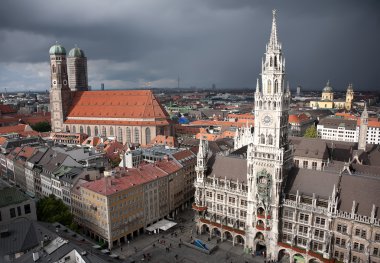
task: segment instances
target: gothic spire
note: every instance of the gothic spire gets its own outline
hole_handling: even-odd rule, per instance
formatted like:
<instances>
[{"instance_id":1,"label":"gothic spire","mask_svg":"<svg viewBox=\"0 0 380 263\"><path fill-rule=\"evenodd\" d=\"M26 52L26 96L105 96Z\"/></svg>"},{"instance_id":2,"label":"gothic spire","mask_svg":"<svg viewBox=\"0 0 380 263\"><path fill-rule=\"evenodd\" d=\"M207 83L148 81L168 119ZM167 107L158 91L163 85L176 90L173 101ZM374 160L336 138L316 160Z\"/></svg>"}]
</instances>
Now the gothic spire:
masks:
<instances>
[{"instance_id":1,"label":"gothic spire","mask_svg":"<svg viewBox=\"0 0 380 263\"><path fill-rule=\"evenodd\" d=\"M256 93L259 93L260 91L259 82L259 78L257 78L256 89Z\"/></svg>"},{"instance_id":2,"label":"gothic spire","mask_svg":"<svg viewBox=\"0 0 380 263\"><path fill-rule=\"evenodd\" d=\"M278 46L277 32L276 17L276 9L275 9L273 10L272 11L273 16L272 21L272 28L269 43L269 47L272 48L277 48Z\"/></svg>"}]
</instances>

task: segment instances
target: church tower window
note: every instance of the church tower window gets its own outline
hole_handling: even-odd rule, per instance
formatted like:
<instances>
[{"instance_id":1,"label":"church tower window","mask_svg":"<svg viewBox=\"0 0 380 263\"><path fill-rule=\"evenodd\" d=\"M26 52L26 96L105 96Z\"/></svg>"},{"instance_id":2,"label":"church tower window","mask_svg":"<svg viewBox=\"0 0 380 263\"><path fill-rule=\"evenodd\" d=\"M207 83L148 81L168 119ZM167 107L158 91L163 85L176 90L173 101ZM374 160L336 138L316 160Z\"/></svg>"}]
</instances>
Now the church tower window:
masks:
<instances>
[{"instance_id":1,"label":"church tower window","mask_svg":"<svg viewBox=\"0 0 380 263\"><path fill-rule=\"evenodd\" d=\"M267 87L267 93L270 94L271 94L271 82L272 81L268 80Z\"/></svg>"},{"instance_id":2,"label":"church tower window","mask_svg":"<svg viewBox=\"0 0 380 263\"><path fill-rule=\"evenodd\" d=\"M261 134L260 138L260 142L261 144L265 144L265 135L263 134Z\"/></svg>"},{"instance_id":3,"label":"church tower window","mask_svg":"<svg viewBox=\"0 0 380 263\"><path fill-rule=\"evenodd\" d=\"M117 140L120 142L124 141L123 140L123 132L121 127L118 127L118 131Z\"/></svg>"},{"instance_id":4,"label":"church tower window","mask_svg":"<svg viewBox=\"0 0 380 263\"><path fill-rule=\"evenodd\" d=\"M276 79L274 83L274 92L277 93L278 93L278 80Z\"/></svg>"},{"instance_id":5,"label":"church tower window","mask_svg":"<svg viewBox=\"0 0 380 263\"><path fill-rule=\"evenodd\" d=\"M270 135L268 137L268 143L269 145L273 145L273 137L274 136Z\"/></svg>"},{"instance_id":6,"label":"church tower window","mask_svg":"<svg viewBox=\"0 0 380 263\"><path fill-rule=\"evenodd\" d=\"M131 143L131 130L128 126L126 129L126 137L127 143Z\"/></svg>"},{"instance_id":7,"label":"church tower window","mask_svg":"<svg viewBox=\"0 0 380 263\"><path fill-rule=\"evenodd\" d=\"M135 126L134 133L134 141L135 143L139 143L140 142L140 138L139 129L136 127Z\"/></svg>"},{"instance_id":8,"label":"church tower window","mask_svg":"<svg viewBox=\"0 0 380 263\"><path fill-rule=\"evenodd\" d=\"M145 131L146 140L146 144L150 143L151 139L151 132L149 127L147 127Z\"/></svg>"}]
</instances>

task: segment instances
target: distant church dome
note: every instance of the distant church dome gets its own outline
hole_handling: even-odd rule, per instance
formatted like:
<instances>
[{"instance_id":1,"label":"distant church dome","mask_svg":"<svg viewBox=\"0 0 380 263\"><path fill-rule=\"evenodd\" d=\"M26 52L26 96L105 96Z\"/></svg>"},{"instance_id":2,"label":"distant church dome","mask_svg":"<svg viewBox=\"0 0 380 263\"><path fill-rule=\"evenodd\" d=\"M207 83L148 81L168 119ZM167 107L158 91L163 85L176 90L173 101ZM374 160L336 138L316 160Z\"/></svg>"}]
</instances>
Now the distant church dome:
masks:
<instances>
[{"instance_id":1,"label":"distant church dome","mask_svg":"<svg viewBox=\"0 0 380 263\"><path fill-rule=\"evenodd\" d=\"M66 55L66 51L64 47L63 46L59 44L56 44L54 45L50 48L49 53L51 55Z\"/></svg>"},{"instance_id":2,"label":"distant church dome","mask_svg":"<svg viewBox=\"0 0 380 263\"><path fill-rule=\"evenodd\" d=\"M85 57L84 51L77 47L74 47L76 48L71 49L69 53L69 57Z\"/></svg>"},{"instance_id":3,"label":"distant church dome","mask_svg":"<svg viewBox=\"0 0 380 263\"><path fill-rule=\"evenodd\" d=\"M330 87L330 83L329 80L323 90L323 92L331 92L329 93L333 92L333 90L331 86Z\"/></svg>"}]
</instances>

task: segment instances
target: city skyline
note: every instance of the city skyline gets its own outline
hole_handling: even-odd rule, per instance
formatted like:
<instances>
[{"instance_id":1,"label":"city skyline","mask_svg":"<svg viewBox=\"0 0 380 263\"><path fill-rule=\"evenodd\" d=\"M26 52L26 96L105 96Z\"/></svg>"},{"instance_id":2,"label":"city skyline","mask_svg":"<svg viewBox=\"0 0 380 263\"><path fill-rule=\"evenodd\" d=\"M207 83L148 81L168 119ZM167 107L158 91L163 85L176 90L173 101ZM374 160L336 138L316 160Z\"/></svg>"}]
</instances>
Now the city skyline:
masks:
<instances>
[{"instance_id":1,"label":"city skyline","mask_svg":"<svg viewBox=\"0 0 380 263\"><path fill-rule=\"evenodd\" d=\"M254 88L261 67L262 45L270 38L262 25L270 23L269 15L272 9L278 9L279 35L285 45L284 52L287 58L287 77L293 90L299 84L306 90L321 90L329 79L334 90L345 90L349 83L353 83L355 91L377 90L378 53L373 54L380 35L375 33L379 20L376 15L380 5L374 1L358 4L352 1L305 3L298 1L261 3L246 1L231 3L227 1L186 2L161 1L117 2L110 6L100 2L100 8L86 2L76 3L69 1L65 7L44 6L42 2L19 2L5 1L0 20L0 53L0 88L10 91L25 90L42 91L50 88L48 49L57 41L65 47L67 52L76 45L83 49L88 59L89 84L94 89L100 89L100 83L105 83L106 89L127 89L145 87L149 81L151 87L178 87L177 79L179 74L181 87L196 86L200 88L210 88L215 83L217 88Z\"/></svg>"}]
</instances>

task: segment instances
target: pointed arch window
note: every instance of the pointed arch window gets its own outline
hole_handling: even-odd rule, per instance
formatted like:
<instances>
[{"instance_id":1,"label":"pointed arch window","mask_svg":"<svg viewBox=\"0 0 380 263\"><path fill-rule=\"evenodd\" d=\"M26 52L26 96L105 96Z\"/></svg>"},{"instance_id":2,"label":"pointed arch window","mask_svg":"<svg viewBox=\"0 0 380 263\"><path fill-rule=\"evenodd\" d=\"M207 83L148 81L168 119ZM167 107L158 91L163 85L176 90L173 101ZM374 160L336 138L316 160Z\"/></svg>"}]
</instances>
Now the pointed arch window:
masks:
<instances>
[{"instance_id":1,"label":"pointed arch window","mask_svg":"<svg viewBox=\"0 0 380 263\"><path fill-rule=\"evenodd\" d=\"M270 135L268 137L268 143L269 145L273 145L273 137L274 136Z\"/></svg>"},{"instance_id":2,"label":"pointed arch window","mask_svg":"<svg viewBox=\"0 0 380 263\"><path fill-rule=\"evenodd\" d=\"M104 126L102 126L102 136L105 136L106 138L107 134L106 127Z\"/></svg>"},{"instance_id":3,"label":"pointed arch window","mask_svg":"<svg viewBox=\"0 0 380 263\"><path fill-rule=\"evenodd\" d=\"M54 64L52 67L52 73L56 73L56 66Z\"/></svg>"},{"instance_id":4,"label":"pointed arch window","mask_svg":"<svg viewBox=\"0 0 380 263\"><path fill-rule=\"evenodd\" d=\"M139 129L136 127L135 126L134 133L134 141L135 143L139 143L140 142L140 138Z\"/></svg>"},{"instance_id":5,"label":"pointed arch window","mask_svg":"<svg viewBox=\"0 0 380 263\"><path fill-rule=\"evenodd\" d=\"M118 127L118 129L117 140L120 142L124 141L123 140L123 132L121 127Z\"/></svg>"},{"instance_id":6,"label":"pointed arch window","mask_svg":"<svg viewBox=\"0 0 380 263\"><path fill-rule=\"evenodd\" d=\"M127 143L131 143L131 130L128 126L126 129L126 141Z\"/></svg>"},{"instance_id":7,"label":"pointed arch window","mask_svg":"<svg viewBox=\"0 0 380 263\"><path fill-rule=\"evenodd\" d=\"M276 79L274 83L274 92L277 93L278 93L278 80Z\"/></svg>"},{"instance_id":8,"label":"pointed arch window","mask_svg":"<svg viewBox=\"0 0 380 263\"><path fill-rule=\"evenodd\" d=\"M261 134L260 137L260 142L261 144L265 144L265 138L264 134Z\"/></svg>"},{"instance_id":9,"label":"pointed arch window","mask_svg":"<svg viewBox=\"0 0 380 263\"><path fill-rule=\"evenodd\" d=\"M277 56L275 56L274 59L274 67L277 67Z\"/></svg>"},{"instance_id":10,"label":"pointed arch window","mask_svg":"<svg viewBox=\"0 0 380 263\"><path fill-rule=\"evenodd\" d=\"M110 127L110 135L111 137L114 136L114 131L113 127Z\"/></svg>"},{"instance_id":11,"label":"pointed arch window","mask_svg":"<svg viewBox=\"0 0 380 263\"><path fill-rule=\"evenodd\" d=\"M76 126L73 126L73 133L76 133Z\"/></svg>"},{"instance_id":12,"label":"pointed arch window","mask_svg":"<svg viewBox=\"0 0 380 263\"><path fill-rule=\"evenodd\" d=\"M272 57L270 57L270 67L272 67L273 61Z\"/></svg>"},{"instance_id":13,"label":"pointed arch window","mask_svg":"<svg viewBox=\"0 0 380 263\"><path fill-rule=\"evenodd\" d=\"M94 136L99 136L99 130L98 126L95 126Z\"/></svg>"},{"instance_id":14,"label":"pointed arch window","mask_svg":"<svg viewBox=\"0 0 380 263\"><path fill-rule=\"evenodd\" d=\"M146 144L150 143L151 139L151 132L149 127L148 126L145 130L146 142Z\"/></svg>"},{"instance_id":15,"label":"pointed arch window","mask_svg":"<svg viewBox=\"0 0 380 263\"><path fill-rule=\"evenodd\" d=\"M70 130L68 125L66 125L66 132L69 132Z\"/></svg>"},{"instance_id":16,"label":"pointed arch window","mask_svg":"<svg viewBox=\"0 0 380 263\"><path fill-rule=\"evenodd\" d=\"M91 129L89 125L87 128L87 134L90 138L91 134Z\"/></svg>"},{"instance_id":17,"label":"pointed arch window","mask_svg":"<svg viewBox=\"0 0 380 263\"><path fill-rule=\"evenodd\" d=\"M271 80L268 80L267 85L267 93L270 94L271 94L271 90L272 86L270 85L272 85Z\"/></svg>"},{"instance_id":18,"label":"pointed arch window","mask_svg":"<svg viewBox=\"0 0 380 263\"><path fill-rule=\"evenodd\" d=\"M80 126L80 133L84 133L84 131L83 126Z\"/></svg>"}]
</instances>

